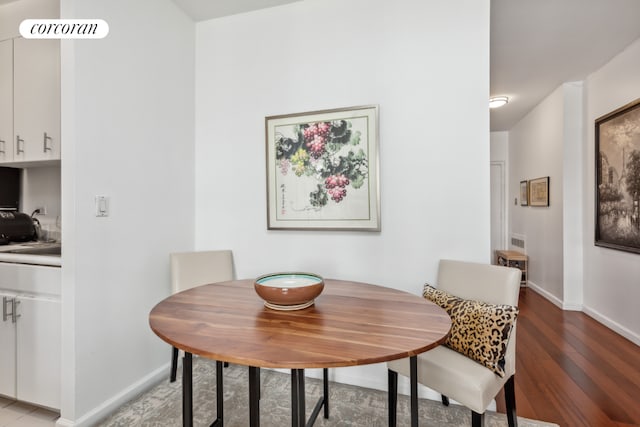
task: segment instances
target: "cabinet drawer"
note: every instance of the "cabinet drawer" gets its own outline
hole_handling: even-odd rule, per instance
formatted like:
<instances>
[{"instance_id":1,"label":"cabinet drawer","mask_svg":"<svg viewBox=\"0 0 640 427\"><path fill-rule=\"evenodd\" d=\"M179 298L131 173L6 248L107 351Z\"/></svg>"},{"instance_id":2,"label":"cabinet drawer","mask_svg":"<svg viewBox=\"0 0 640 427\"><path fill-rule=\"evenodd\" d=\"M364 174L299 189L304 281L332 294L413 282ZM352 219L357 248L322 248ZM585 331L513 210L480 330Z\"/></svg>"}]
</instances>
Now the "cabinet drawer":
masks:
<instances>
[{"instance_id":1,"label":"cabinet drawer","mask_svg":"<svg viewBox=\"0 0 640 427\"><path fill-rule=\"evenodd\" d=\"M17 293L40 294L57 296L61 296L61 269L58 267L53 267L34 265L20 264L0 263L0 289L6 289Z\"/></svg>"}]
</instances>

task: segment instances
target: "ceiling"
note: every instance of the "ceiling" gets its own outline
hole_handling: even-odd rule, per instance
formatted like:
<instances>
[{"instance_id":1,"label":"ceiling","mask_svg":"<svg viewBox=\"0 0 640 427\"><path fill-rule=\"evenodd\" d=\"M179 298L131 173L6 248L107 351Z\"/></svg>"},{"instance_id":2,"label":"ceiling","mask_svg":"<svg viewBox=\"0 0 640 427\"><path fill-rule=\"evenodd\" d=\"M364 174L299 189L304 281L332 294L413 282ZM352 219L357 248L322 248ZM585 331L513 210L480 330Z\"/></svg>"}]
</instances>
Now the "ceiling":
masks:
<instances>
[{"instance_id":1,"label":"ceiling","mask_svg":"<svg viewBox=\"0 0 640 427\"><path fill-rule=\"evenodd\" d=\"M491 72L490 87L492 96L505 95L511 99L508 105L490 112L492 131L509 130L542 100L564 82L582 80L640 37L640 0L491 0ZM200 21L304 0L172 0L196 21Z\"/></svg>"},{"instance_id":2,"label":"ceiling","mask_svg":"<svg viewBox=\"0 0 640 427\"><path fill-rule=\"evenodd\" d=\"M202 21L220 17L252 11L295 2L301 0L172 0L195 21Z\"/></svg>"},{"instance_id":3,"label":"ceiling","mask_svg":"<svg viewBox=\"0 0 640 427\"><path fill-rule=\"evenodd\" d=\"M490 67L491 96L505 95L510 98L509 104L498 109L493 109L490 114L492 131L509 130L535 106L564 82L582 80L605 64L640 36L640 0L491 0L491 58Z\"/></svg>"},{"instance_id":4,"label":"ceiling","mask_svg":"<svg viewBox=\"0 0 640 427\"><path fill-rule=\"evenodd\" d=\"M490 110L491 131L509 130L540 102L564 82L583 80L640 37L640 0L491 0L490 61L490 96L507 95L511 100L505 107ZM200 21L272 7L303 0L172 0L195 21ZM1 5L17 0L0 0Z\"/></svg>"}]
</instances>

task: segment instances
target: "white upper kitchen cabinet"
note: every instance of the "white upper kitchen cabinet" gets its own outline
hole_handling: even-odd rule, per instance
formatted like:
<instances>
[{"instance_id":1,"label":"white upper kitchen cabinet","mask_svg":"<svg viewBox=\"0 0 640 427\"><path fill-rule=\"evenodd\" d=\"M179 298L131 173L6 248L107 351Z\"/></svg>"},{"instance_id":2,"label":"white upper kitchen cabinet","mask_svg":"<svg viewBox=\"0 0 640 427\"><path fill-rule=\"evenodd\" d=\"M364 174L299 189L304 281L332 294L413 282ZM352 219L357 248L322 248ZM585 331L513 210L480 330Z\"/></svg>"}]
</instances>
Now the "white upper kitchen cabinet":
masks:
<instances>
[{"instance_id":1,"label":"white upper kitchen cabinet","mask_svg":"<svg viewBox=\"0 0 640 427\"><path fill-rule=\"evenodd\" d=\"M13 159L14 145L13 122L13 41L9 39L0 42L0 162L11 162Z\"/></svg>"},{"instance_id":2,"label":"white upper kitchen cabinet","mask_svg":"<svg viewBox=\"0 0 640 427\"><path fill-rule=\"evenodd\" d=\"M13 40L14 136L14 162L29 162L60 159L60 40L44 39L26 39L19 37Z\"/></svg>"}]
</instances>

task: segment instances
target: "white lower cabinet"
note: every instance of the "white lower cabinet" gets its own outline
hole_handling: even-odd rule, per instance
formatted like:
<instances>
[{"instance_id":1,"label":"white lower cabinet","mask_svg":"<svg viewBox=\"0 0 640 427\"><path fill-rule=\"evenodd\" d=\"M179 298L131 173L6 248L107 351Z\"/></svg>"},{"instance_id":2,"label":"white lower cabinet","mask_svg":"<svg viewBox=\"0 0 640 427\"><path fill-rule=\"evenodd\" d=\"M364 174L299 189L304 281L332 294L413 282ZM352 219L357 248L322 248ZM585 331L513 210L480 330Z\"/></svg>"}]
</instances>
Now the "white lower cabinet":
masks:
<instances>
[{"instance_id":1,"label":"white lower cabinet","mask_svg":"<svg viewBox=\"0 0 640 427\"><path fill-rule=\"evenodd\" d=\"M12 397L16 398L16 329L10 314L13 298L15 298L15 294L10 294L0 291L0 297L3 303L2 311L3 315L2 321L0 324L0 395Z\"/></svg>"},{"instance_id":2,"label":"white lower cabinet","mask_svg":"<svg viewBox=\"0 0 640 427\"><path fill-rule=\"evenodd\" d=\"M17 388L17 399L53 408L59 408L60 404L61 324L61 316L60 301L35 297L18 297L17 311L20 315L16 322Z\"/></svg>"},{"instance_id":3,"label":"white lower cabinet","mask_svg":"<svg viewBox=\"0 0 640 427\"><path fill-rule=\"evenodd\" d=\"M17 284L9 289L0 289L0 297L3 303L0 327L0 394L15 399L55 409L60 407L61 324L61 306L59 294L50 293L51 289L60 288L60 269L52 267L17 265L8 264L14 268L8 270L6 265L0 265L0 287L8 288L7 282L13 278ZM47 292L37 293L39 289ZM7 270L10 274L4 274Z\"/></svg>"}]
</instances>

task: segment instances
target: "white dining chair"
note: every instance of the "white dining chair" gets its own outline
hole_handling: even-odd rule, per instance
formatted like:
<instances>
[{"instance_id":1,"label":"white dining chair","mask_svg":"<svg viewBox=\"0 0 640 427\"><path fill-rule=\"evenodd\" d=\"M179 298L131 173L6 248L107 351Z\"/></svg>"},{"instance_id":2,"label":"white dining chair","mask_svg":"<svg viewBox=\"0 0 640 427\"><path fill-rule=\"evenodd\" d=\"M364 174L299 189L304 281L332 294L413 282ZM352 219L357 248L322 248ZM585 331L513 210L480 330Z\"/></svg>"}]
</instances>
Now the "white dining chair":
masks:
<instances>
[{"instance_id":1,"label":"white dining chair","mask_svg":"<svg viewBox=\"0 0 640 427\"><path fill-rule=\"evenodd\" d=\"M444 298L455 298L498 306L508 306L514 309L513 322L501 366L500 375L474 360L444 345L439 346L417 356L418 377L417 381L442 395L442 404L449 405L449 397L472 410L472 427L481 427L484 422L484 414L488 406L500 390L504 388L508 423L509 427L517 427L514 384L516 353L516 334L515 319L519 295L521 271L514 268L452 260L440 260L436 289L447 293ZM389 387L389 425L395 425L397 397L397 375L410 376L410 366L409 359L401 359L387 363ZM459 315L465 315L464 319L465 326L469 326L470 314L461 309Z\"/></svg>"},{"instance_id":2,"label":"white dining chair","mask_svg":"<svg viewBox=\"0 0 640 427\"><path fill-rule=\"evenodd\" d=\"M231 250L213 250L209 251L198 251L175 253L170 253L171 281L172 294L186 290L201 285L226 281L233 280L234 275L233 268L233 259ZM172 351L172 359L170 377L170 382L174 382L176 379L179 350L173 346Z\"/></svg>"}]
</instances>

